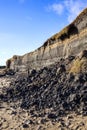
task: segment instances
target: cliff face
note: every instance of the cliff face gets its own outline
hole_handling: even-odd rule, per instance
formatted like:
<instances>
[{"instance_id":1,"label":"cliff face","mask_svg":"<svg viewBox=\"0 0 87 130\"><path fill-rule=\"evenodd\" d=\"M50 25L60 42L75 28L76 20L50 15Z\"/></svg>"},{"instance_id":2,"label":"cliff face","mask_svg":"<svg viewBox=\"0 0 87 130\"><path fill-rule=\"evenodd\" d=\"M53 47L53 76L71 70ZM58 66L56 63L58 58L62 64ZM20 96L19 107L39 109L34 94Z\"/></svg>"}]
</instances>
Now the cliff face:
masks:
<instances>
[{"instance_id":1,"label":"cliff face","mask_svg":"<svg viewBox=\"0 0 87 130\"><path fill-rule=\"evenodd\" d=\"M56 62L57 61L61 58L65 58L69 56L70 55L75 55L79 54L79 53L87 48L87 7L71 24L66 27L61 31L50 38L39 48L33 52L26 54L22 56L14 56L6 62L8 68L12 69L16 71L24 71L30 69L38 69Z\"/></svg>"}]
</instances>

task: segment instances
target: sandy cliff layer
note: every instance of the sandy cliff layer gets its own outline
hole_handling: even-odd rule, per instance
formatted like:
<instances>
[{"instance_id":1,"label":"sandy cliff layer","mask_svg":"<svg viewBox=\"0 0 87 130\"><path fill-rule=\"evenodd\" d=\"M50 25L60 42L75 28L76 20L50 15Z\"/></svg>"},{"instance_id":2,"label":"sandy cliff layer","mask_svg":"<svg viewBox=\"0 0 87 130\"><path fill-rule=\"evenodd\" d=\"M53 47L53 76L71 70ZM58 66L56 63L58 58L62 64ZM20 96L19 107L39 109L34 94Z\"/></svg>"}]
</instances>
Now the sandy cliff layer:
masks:
<instances>
[{"instance_id":1,"label":"sandy cliff layer","mask_svg":"<svg viewBox=\"0 0 87 130\"><path fill-rule=\"evenodd\" d=\"M19 71L17 70L24 71L30 69L38 69L51 64L59 60L59 59L64 57L64 58L69 56L70 55L75 55L79 54L79 52L87 48L87 7L71 24L66 27L61 31L50 38L39 48L33 52L26 54L22 56L15 56L7 61L7 68L14 69L12 70Z\"/></svg>"}]
</instances>

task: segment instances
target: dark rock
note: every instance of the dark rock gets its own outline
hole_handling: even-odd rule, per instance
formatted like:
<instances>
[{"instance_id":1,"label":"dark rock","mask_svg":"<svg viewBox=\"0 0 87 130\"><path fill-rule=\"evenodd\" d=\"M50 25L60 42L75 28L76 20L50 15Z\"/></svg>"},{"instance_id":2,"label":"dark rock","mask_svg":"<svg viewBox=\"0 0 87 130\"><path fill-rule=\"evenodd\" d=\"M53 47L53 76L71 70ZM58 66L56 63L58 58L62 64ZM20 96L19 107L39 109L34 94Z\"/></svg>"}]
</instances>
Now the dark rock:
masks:
<instances>
[{"instance_id":1,"label":"dark rock","mask_svg":"<svg viewBox=\"0 0 87 130\"><path fill-rule=\"evenodd\" d=\"M29 128L29 125L27 124L23 124L23 128Z\"/></svg>"},{"instance_id":2,"label":"dark rock","mask_svg":"<svg viewBox=\"0 0 87 130\"><path fill-rule=\"evenodd\" d=\"M80 58L84 58L83 57L87 58L87 50L83 50L80 55Z\"/></svg>"},{"instance_id":3,"label":"dark rock","mask_svg":"<svg viewBox=\"0 0 87 130\"><path fill-rule=\"evenodd\" d=\"M68 56L68 60L71 61L75 59L75 56Z\"/></svg>"},{"instance_id":4,"label":"dark rock","mask_svg":"<svg viewBox=\"0 0 87 130\"><path fill-rule=\"evenodd\" d=\"M6 69L6 66L0 66L0 69Z\"/></svg>"},{"instance_id":5,"label":"dark rock","mask_svg":"<svg viewBox=\"0 0 87 130\"><path fill-rule=\"evenodd\" d=\"M64 65L60 65L60 66L57 70L57 74L61 73L66 71L66 69Z\"/></svg>"},{"instance_id":6,"label":"dark rock","mask_svg":"<svg viewBox=\"0 0 87 130\"><path fill-rule=\"evenodd\" d=\"M36 70L34 68L31 72L31 76L32 75L36 74Z\"/></svg>"},{"instance_id":7,"label":"dark rock","mask_svg":"<svg viewBox=\"0 0 87 130\"><path fill-rule=\"evenodd\" d=\"M12 113L10 114L16 115L18 113L16 111L12 111Z\"/></svg>"},{"instance_id":8,"label":"dark rock","mask_svg":"<svg viewBox=\"0 0 87 130\"><path fill-rule=\"evenodd\" d=\"M2 125L2 123L0 123L0 128Z\"/></svg>"},{"instance_id":9,"label":"dark rock","mask_svg":"<svg viewBox=\"0 0 87 130\"><path fill-rule=\"evenodd\" d=\"M9 69L6 71L6 75L14 75L15 73L13 70Z\"/></svg>"},{"instance_id":10,"label":"dark rock","mask_svg":"<svg viewBox=\"0 0 87 130\"><path fill-rule=\"evenodd\" d=\"M57 118L56 114L52 113L50 113L49 115L48 113L48 118L52 119L56 119Z\"/></svg>"}]
</instances>

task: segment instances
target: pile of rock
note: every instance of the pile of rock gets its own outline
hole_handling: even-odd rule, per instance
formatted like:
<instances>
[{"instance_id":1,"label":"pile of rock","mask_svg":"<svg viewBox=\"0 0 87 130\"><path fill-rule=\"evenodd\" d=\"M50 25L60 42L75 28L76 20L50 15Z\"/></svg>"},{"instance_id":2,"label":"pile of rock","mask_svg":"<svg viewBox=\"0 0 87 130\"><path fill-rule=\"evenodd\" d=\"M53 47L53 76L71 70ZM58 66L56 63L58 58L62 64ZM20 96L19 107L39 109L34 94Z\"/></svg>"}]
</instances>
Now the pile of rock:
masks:
<instances>
[{"instance_id":1,"label":"pile of rock","mask_svg":"<svg viewBox=\"0 0 87 130\"><path fill-rule=\"evenodd\" d=\"M15 82L12 82L5 92L5 94L1 94L0 96L0 100L6 102L12 102L16 105L14 105L15 108L20 107L24 109L31 110L32 115L35 116L35 113L37 110L37 114L36 116L41 116L45 115L49 118L53 120L57 120L59 116L64 116L72 111L73 111L78 114L87 115L87 73L80 73L76 74L70 73L67 71L67 65L68 67L71 61L69 56L69 58L65 60L63 59L60 60L60 62L56 63L55 64L48 67L45 67L39 71L33 70L29 73L23 77L24 76L20 74L19 77L17 74L17 80L16 78ZM45 111L46 109L51 110L49 111Z\"/></svg>"}]
</instances>

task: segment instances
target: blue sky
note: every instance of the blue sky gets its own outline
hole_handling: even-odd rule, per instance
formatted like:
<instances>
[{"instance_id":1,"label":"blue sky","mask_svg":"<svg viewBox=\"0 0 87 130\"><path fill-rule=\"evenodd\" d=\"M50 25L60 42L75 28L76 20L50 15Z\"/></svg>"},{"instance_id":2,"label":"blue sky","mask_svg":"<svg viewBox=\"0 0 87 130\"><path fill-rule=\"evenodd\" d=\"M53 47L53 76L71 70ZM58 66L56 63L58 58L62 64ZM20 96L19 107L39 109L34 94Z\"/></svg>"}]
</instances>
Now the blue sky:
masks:
<instances>
[{"instance_id":1,"label":"blue sky","mask_svg":"<svg viewBox=\"0 0 87 130\"><path fill-rule=\"evenodd\" d=\"M45 40L54 34L58 32L65 26L71 22L83 9L87 7L87 0L0 0L0 65L4 65L6 60L14 55L22 55L26 53L34 50L41 46Z\"/></svg>"}]
</instances>

